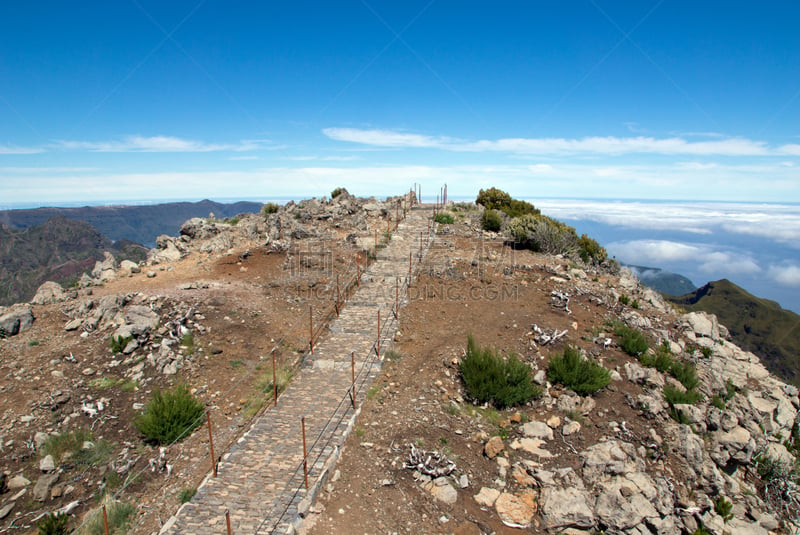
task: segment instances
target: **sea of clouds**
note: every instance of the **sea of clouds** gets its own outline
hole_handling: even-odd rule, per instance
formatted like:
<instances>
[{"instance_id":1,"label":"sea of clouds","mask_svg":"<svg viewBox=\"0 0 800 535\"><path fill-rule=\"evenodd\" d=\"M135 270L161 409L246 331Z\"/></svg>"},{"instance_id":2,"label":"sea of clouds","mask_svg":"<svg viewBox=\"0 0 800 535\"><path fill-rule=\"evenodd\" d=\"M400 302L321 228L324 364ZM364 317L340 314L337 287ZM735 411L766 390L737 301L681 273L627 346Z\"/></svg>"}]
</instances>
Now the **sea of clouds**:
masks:
<instances>
[{"instance_id":1,"label":"sea of clouds","mask_svg":"<svg viewBox=\"0 0 800 535\"><path fill-rule=\"evenodd\" d=\"M659 268L685 275L699 287L709 281L727 278L755 295L777 301L785 308L800 312L800 204L669 201L626 201L555 199L530 199L544 213L573 225L579 233L586 233L600 241L614 257L625 263Z\"/></svg>"}]
</instances>

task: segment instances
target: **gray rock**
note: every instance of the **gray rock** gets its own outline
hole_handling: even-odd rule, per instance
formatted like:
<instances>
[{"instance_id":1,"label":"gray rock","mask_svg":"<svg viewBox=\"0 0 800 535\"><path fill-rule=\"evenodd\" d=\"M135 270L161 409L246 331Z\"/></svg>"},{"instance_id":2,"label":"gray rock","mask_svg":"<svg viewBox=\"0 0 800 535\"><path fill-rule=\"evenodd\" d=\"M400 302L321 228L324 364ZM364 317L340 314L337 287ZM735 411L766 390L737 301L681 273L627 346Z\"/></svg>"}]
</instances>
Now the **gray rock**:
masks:
<instances>
[{"instance_id":1,"label":"gray rock","mask_svg":"<svg viewBox=\"0 0 800 535\"><path fill-rule=\"evenodd\" d=\"M9 480L8 479L7 486L9 490L15 490L26 487L32 483L28 479L21 475L17 475Z\"/></svg>"},{"instance_id":2,"label":"gray rock","mask_svg":"<svg viewBox=\"0 0 800 535\"><path fill-rule=\"evenodd\" d=\"M526 437L536 438L546 440L552 440L554 435L552 429L544 422L532 421L525 424L520 428Z\"/></svg>"},{"instance_id":3,"label":"gray rock","mask_svg":"<svg viewBox=\"0 0 800 535\"><path fill-rule=\"evenodd\" d=\"M25 331L31 327L34 321L34 316L30 307L26 306L16 306L0 316L0 329L4 332L6 336L13 336Z\"/></svg>"},{"instance_id":4,"label":"gray rock","mask_svg":"<svg viewBox=\"0 0 800 535\"><path fill-rule=\"evenodd\" d=\"M49 434L39 431L34 434L34 445L37 452L41 451L46 441L48 440Z\"/></svg>"},{"instance_id":5,"label":"gray rock","mask_svg":"<svg viewBox=\"0 0 800 535\"><path fill-rule=\"evenodd\" d=\"M629 443L615 440L610 440L598 443L579 453L583 462L583 471L584 479L589 482L595 482L602 476L623 474L644 471L645 467L644 462L639 458L633 445Z\"/></svg>"},{"instance_id":6,"label":"gray rock","mask_svg":"<svg viewBox=\"0 0 800 535\"><path fill-rule=\"evenodd\" d=\"M69 321L64 327L65 331L73 331L78 329L82 326L83 322L83 318L76 318L74 319Z\"/></svg>"},{"instance_id":7,"label":"gray rock","mask_svg":"<svg viewBox=\"0 0 800 535\"><path fill-rule=\"evenodd\" d=\"M13 501L9 503L0 508L0 519L3 519L7 517L15 506L15 501L14 503Z\"/></svg>"},{"instance_id":8,"label":"gray rock","mask_svg":"<svg viewBox=\"0 0 800 535\"><path fill-rule=\"evenodd\" d=\"M45 305L65 301L77 295L74 292L65 292L62 286L56 282L48 281L39 286L35 295L31 301L32 304Z\"/></svg>"},{"instance_id":9,"label":"gray rock","mask_svg":"<svg viewBox=\"0 0 800 535\"><path fill-rule=\"evenodd\" d=\"M550 487L542 490L540 498L540 505L543 527L548 530L558 530L571 527L587 529L592 528L595 524L595 519L593 513L594 500L589 492L575 488L556 488Z\"/></svg>"},{"instance_id":10,"label":"gray rock","mask_svg":"<svg viewBox=\"0 0 800 535\"><path fill-rule=\"evenodd\" d=\"M721 467L726 466L730 460L734 461L740 464L746 464L750 462L756 447L755 441L748 430L742 427L737 427L729 432L716 432L711 435L714 442L711 454L712 458Z\"/></svg>"},{"instance_id":11,"label":"gray rock","mask_svg":"<svg viewBox=\"0 0 800 535\"><path fill-rule=\"evenodd\" d=\"M655 508L647 498L633 485L626 478L617 476L608 482L599 484L599 493L595 507L595 513L604 524L619 530L625 530L641 524L645 518L659 516Z\"/></svg>"},{"instance_id":12,"label":"gray rock","mask_svg":"<svg viewBox=\"0 0 800 535\"><path fill-rule=\"evenodd\" d=\"M697 336L709 338L716 341L720 339L719 327L717 319L715 315L702 312L691 312L681 317Z\"/></svg>"},{"instance_id":13,"label":"gray rock","mask_svg":"<svg viewBox=\"0 0 800 535\"><path fill-rule=\"evenodd\" d=\"M576 421L570 421L565 424L562 429L562 433L565 437L576 433L580 431L581 427L580 423Z\"/></svg>"},{"instance_id":14,"label":"gray rock","mask_svg":"<svg viewBox=\"0 0 800 535\"><path fill-rule=\"evenodd\" d=\"M423 487L428 491L438 500L447 504L452 504L456 502L458 497L457 491L450 483L448 479L444 477L441 477L424 484Z\"/></svg>"},{"instance_id":15,"label":"gray rock","mask_svg":"<svg viewBox=\"0 0 800 535\"><path fill-rule=\"evenodd\" d=\"M52 455L48 455L40 460L39 467L41 471L47 473L55 471L55 462Z\"/></svg>"},{"instance_id":16,"label":"gray rock","mask_svg":"<svg viewBox=\"0 0 800 535\"><path fill-rule=\"evenodd\" d=\"M50 495L51 488L57 481L59 477L58 472L51 472L40 477L33 489L33 500L40 502L44 502Z\"/></svg>"},{"instance_id":17,"label":"gray rock","mask_svg":"<svg viewBox=\"0 0 800 535\"><path fill-rule=\"evenodd\" d=\"M120 268L127 271L131 273L140 273L141 269L138 264L133 262L129 260L123 260L120 264Z\"/></svg>"}]
</instances>

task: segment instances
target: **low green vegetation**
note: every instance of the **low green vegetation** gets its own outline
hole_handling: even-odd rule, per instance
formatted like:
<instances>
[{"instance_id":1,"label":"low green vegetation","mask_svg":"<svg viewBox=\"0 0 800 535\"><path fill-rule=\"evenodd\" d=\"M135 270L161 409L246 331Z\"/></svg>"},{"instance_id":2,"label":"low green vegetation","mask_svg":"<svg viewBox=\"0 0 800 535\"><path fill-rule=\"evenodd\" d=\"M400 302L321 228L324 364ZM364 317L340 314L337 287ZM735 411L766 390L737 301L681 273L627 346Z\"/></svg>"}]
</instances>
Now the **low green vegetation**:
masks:
<instances>
[{"instance_id":1,"label":"low green vegetation","mask_svg":"<svg viewBox=\"0 0 800 535\"><path fill-rule=\"evenodd\" d=\"M192 333L188 332L181 337L180 341L180 345L190 354L194 352L195 344L194 338Z\"/></svg>"},{"instance_id":2,"label":"low green vegetation","mask_svg":"<svg viewBox=\"0 0 800 535\"><path fill-rule=\"evenodd\" d=\"M581 395L590 395L608 385L610 381L610 372L602 366L581 356L579 350L573 347L567 347L562 354L551 357L548 366L547 375L549 380L565 387Z\"/></svg>"},{"instance_id":3,"label":"low green vegetation","mask_svg":"<svg viewBox=\"0 0 800 535\"><path fill-rule=\"evenodd\" d=\"M126 502L113 501L106 505L106 509L108 522L108 535L123 535L127 533L130 527L131 522L134 518L135 508L134 506ZM90 513L90 519L78 533L81 535L102 535L106 534L102 510L101 507Z\"/></svg>"},{"instance_id":4,"label":"low green vegetation","mask_svg":"<svg viewBox=\"0 0 800 535\"><path fill-rule=\"evenodd\" d=\"M190 488L185 488L181 490L178 496L180 503L187 503L193 498L197 491L197 487L192 487Z\"/></svg>"},{"instance_id":5,"label":"low green vegetation","mask_svg":"<svg viewBox=\"0 0 800 535\"><path fill-rule=\"evenodd\" d=\"M732 507L732 502L728 500L723 496L718 496L714 501L714 506L715 512L723 518L726 522L732 518L733 518Z\"/></svg>"},{"instance_id":6,"label":"low green vegetation","mask_svg":"<svg viewBox=\"0 0 800 535\"><path fill-rule=\"evenodd\" d=\"M279 211L279 205L275 203L270 202L263 205L262 210L262 214L265 216L276 213Z\"/></svg>"},{"instance_id":7,"label":"low green vegetation","mask_svg":"<svg viewBox=\"0 0 800 535\"><path fill-rule=\"evenodd\" d=\"M185 385L180 385L168 391L155 390L151 399L141 414L135 417L134 422L137 429L146 437L147 441L162 445L170 444L186 437L197 427L202 423L202 417L205 413L205 405L191 394Z\"/></svg>"},{"instance_id":8,"label":"low green vegetation","mask_svg":"<svg viewBox=\"0 0 800 535\"><path fill-rule=\"evenodd\" d=\"M440 212L435 215L434 222L441 224L453 224L455 221L453 215L447 212Z\"/></svg>"},{"instance_id":9,"label":"low green vegetation","mask_svg":"<svg viewBox=\"0 0 800 535\"><path fill-rule=\"evenodd\" d=\"M69 532L68 528L69 516L65 514L60 514L56 512L47 515L37 523L37 535L65 535Z\"/></svg>"},{"instance_id":10,"label":"low green vegetation","mask_svg":"<svg viewBox=\"0 0 800 535\"><path fill-rule=\"evenodd\" d=\"M335 198L342 194L347 192L347 190L343 187L338 187L331 191L331 199Z\"/></svg>"},{"instance_id":11,"label":"low green vegetation","mask_svg":"<svg viewBox=\"0 0 800 535\"><path fill-rule=\"evenodd\" d=\"M674 363L669 344L665 341L659 346L658 346L653 355L646 353L641 353L639 356L639 360L642 365L655 368L660 372L665 373L670 370Z\"/></svg>"},{"instance_id":12,"label":"low green vegetation","mask_svg":"<svg viewBox=\"0 0 800 535\"><path fill-rule=\"evenodd\" d=\"M485 230L500 229L496 217L486 214L491 210L501 211L511 218L506 228L510 240L517 247L530 249L535 252L550 254L562 254L568 256L578 256L586 263L601 263L607 259L607 252L597 242L586 235L578 236L575 229L558 220L545 216L529 202L515 199L508 193L493 187L486 190L480 190L476 200L477 204L484 206L485 210L482 225Z\"/></svg>"},{"instance_id":13,"label":"low green vegetation","mask_svg":"<svg viewBox=\"0 0 800 535\"><path fill-rule=\"evenodd\" d=\"M133 340L133 336L125 337L120 336L116 337L112 336L110 344L111 349L114 354L121 353L129 343Z\"/></svg>"},{"instance_id":14,"label":"low green vegetation","mask_svg":"<svg viewBox=\"0 0 800 535\"><path fill-rule=\"evenodd\" d=\"M664 388L664 399L671 405L688 404L692 404L696 403L702 399L702 394L694 390L683 390L672 385L666 385Z\"/></svg>"},{"instance_id":15,"label":"low green vegetation","mask_svg":"<svg viewBox=\"0 0 800 535\"><path fill-rule=\"evenodd\" d=\"M692 363L675 361L670 368L669 373L682 384L687 391L693 390L699 386L699 380L696 373L696 368Z\"/></svg>"},{"instance_id":16,"label":"low green vegetation","mask_svg":"<svg viewBox=\"0 0 800 535\"><path fill-rule=\"evenodd\" d=\"M479 348L473 337L469 334L466 355L460 366L461 375L465 385L468 396L477 403L490 403L498 409L524 404L542 394L541 389L533 384L530 367L513 354L504 359L491 348Z\"/></svg>"},{"instance_id":17,"label":"low green vegetation","mask_svg":"<svg viewBox=\"0 0 800 535\"><path fill-rule=\"evenodd\" d=\"M622 350L629 355L638 357L644 353L649 349L649 344L641 331L627 326L620 322L615 325L614 330L615 335L619 338L618 342Z\"/></svg>"},{"instance_id":18,"label":"low green vegetation","mask_svg":"<svg viewBox=\"0 0 800 535\"><path fill-rule=\"evenodd\" d=\"M56 435L51 435L44 443L41 450L43 455L51 455L57 463L68 462L75 465L94 466L103 464L111 458L112 450L111 444L105 440L95 440L91 431L84 429L80 429Z\"/></svg>"},{"instance_id":19,"label":"low green vegetation","mask_svg":"<svg viewBox=\"0 0 800 535\"><path fill-rule=\"evenodd\" d=\"M624 294L623 294L619 296L618 301L620 303L623 305L628 306L630 303L630 299L628 295Z\"/></svg>"},{"instance_id":20,"label":"low green vegetation","mask_svg":"<svg viewBox=\"0 0 800 535\"><path fill-rule=\"evenodd\" d=\"M494 232L498 232L501 230L503 222L502 216L495 210L490 208L484 209L481 219L481 225L483 230Z\"/></svg>"}]
</instances>

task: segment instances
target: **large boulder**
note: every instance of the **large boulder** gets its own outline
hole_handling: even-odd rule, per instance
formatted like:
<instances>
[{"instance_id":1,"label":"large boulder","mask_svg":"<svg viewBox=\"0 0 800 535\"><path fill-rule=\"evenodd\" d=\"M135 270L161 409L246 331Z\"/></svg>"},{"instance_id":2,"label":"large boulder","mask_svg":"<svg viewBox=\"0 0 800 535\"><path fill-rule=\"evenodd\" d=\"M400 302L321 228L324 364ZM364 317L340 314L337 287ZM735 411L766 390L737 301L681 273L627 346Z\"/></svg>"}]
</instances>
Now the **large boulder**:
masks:
<instances>
[{"instance_id":1,"label":"large boulder","mask_svg":"<svg viewBox=\"0 0 800 535\"><path fill-rule=\"evenodd\" d=\"M0 337L13 336L25 331L31 327L35 319L31 308L27 306L16 306L8 310L0 316Z\"/></svg>"},{"instance_id":2,"label":"large boulder","mask_svg":"<svg viewBox=\"0 0 800 535\"><path fill-rule=\"evenodd\" d=\"M584 529L592 528L595 524L594 512L594 499L588 491L576 488L544 488L540 497L540 508L544 529L556 531L572 527Z\"/></svg>"},{"instance_id":3,"label":"large boulder","mask_svg":"<svg viewBox=\"0 0 800 535\"><path fill-rule=\"evenodd\" d=\"M115 279L116 275L116 271L118 267L116 260L112 254L108 252L104 252L104 261L97 261L91 273L94 278L102 281Z\"/></svg>"},{"instance_id":4,"label":"large boulder","mask_svg":"<svg viewBox=\"0 0 800 535\"><path fill-rule=\"evenodd\" d=\"M148 307L140 305L131 305L125 311L124 317L126 322L116 330L114 334L115 338L120 337L124 338L133 337L139 337L149 333L158 327L160 320L159 315Z\"/></svg>"},{"instance_id":5,"label":"large boulder","mask_svg":"<svg viewBox=\"0 0 800 535\"><path fill-rule=\"evenodd\" d=\"M31 301L32 304L42 305L55 303L65 301L75 297L76 296L76 292L66 292L58 282L48 281L39 286L35 295Z\"/></svg>"}]
</instances>

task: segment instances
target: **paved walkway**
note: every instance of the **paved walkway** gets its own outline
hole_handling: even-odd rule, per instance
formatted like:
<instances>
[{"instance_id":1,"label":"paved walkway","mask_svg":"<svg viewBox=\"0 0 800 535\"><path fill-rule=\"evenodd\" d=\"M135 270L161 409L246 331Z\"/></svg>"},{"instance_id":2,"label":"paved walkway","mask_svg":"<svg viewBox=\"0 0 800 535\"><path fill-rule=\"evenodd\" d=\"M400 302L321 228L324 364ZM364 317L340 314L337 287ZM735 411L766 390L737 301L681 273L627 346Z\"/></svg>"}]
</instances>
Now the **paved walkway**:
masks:
<instances>
[{"instance_id":1,"label":"paved walkway","mask_svg":"<svg viewBox=\"0 0 800 535\"><path fill-rule=\"evenodd\" d=\"M399 279L399 301L402 306L409 274L409 252L414 256L414 269L424 254L430 209L413 209L394 233L387 247L378 251L377 259L362 276L360 285L318 344L288 388L279 398L277 406L264 412L221 460L217 477L208 477L190 502L182 506L176 516L161 529L164 534L227 534L226 510L229 514L232 534L292 533L299 514L305 513L338 459L339 449L354 423L356 413L352 407L350 395L352 377L351 352L355 354L356 406L360 405L372 380L378 373L381 363L378 353L383 353L395 334L397 325L394 315L397 283ZM302 425L304 416L307 446L308 491L304 482ZM380 310L380 343L378 347L378 314Z\"/></svg>"}]
</instances>

